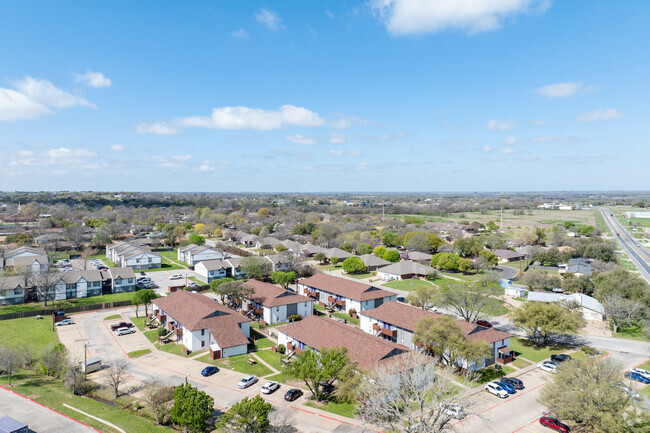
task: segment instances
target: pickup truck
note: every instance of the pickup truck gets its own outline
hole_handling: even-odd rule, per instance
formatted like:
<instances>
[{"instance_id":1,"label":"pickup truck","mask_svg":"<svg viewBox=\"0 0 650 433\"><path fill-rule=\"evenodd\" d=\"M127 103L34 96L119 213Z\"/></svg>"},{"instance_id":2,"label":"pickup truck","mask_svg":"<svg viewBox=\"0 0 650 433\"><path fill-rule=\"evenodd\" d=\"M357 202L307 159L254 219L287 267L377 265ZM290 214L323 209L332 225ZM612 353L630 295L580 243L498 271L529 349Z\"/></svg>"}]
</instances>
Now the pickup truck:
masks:
<instances>
[{"instance_id":1,"label":"pickup truck","mask_svg":"<svg viewBox=\"0 0 650 433\"><path fill-rule=\"evenodd\" d=\"M125 322L121 322L116 324L111 325L111 330L114 331L120 328L130 328L134 326L132 323Z\"/></svg>"}]
</instances>

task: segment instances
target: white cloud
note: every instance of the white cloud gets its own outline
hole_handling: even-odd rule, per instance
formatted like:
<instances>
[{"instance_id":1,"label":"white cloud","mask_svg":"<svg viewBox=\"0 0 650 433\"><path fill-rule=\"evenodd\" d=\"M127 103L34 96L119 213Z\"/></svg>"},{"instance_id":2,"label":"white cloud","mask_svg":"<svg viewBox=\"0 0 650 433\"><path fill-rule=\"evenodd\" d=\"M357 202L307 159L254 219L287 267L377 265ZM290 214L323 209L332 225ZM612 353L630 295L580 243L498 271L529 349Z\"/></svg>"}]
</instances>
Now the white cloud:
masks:
<instances>
[{"instance_id":1,"label":"white cloud","mask_svg":"<svg viewBox=\"0 0 650 433\"><path fill-rule=\"evenodd\" d=\"M82 148L72 149L64 147L61 147L47 151L46 156L53 159L68 158L78 158L95 157L98 155L96 153Z\"/></svg>"},{"instance_id":2,"label":"white cloud","mask_svg":"<svg viewBox=\"0 0 650 433\"><path fill-rule=\"evenodd\" d=\"M346 134L344 133L332 133L329 137L329 142L335 144L343 144L346 140Z\"/></svg>"},{"instance_id":3,"label":"white cloud","mask_svg":"<svg viewBox=\"0 0 650 433\"><path fill-rule=\"evenodd\" d=\"M186 154L184 155L170 155L172 156L156 155L151 157L150 160L156 163L159 168L171 169L176 170L184 169L188 167L187 163L193 159L193 155Z\"/></svg>"},{"instance_id":4,"label":"white cloud","mask_svg":"<svg viewBox=\"0 0 650 433\"><path fill-rule=\"evenodd\" d=\"M334 19L335 18L335 14L328 10L325 11L325 12L327 16L331 19Z\"/></svg>"},{"instance_id":5,"label":"white cloud","mask_svg":"<svg viewBox=\"0 0 650 433\"><path fill-rule=\"evenodd\" d=\"M250 36L246 30L242 29L238 29L231 32L231 36L234 38L241 39L248 39L251 37Z\"/></svg>"},{"instance_id":6,"label":"white cloud","mask_svg":"<svg viewBox=\"0 0 650 433\"><path fill-rule=\"evenodd\" d=\"M361 152L354 150L350 150L349 153L349 155L354 157L361 156Z\"/></svg>"},{"instance_id":7,"label":"white cloud","mask_svg":"<svg viewBox=\"0 0 650 433\"><path fill-rule=\"evenodd\" d=\"M600 109L596 110L593 110L586 113L577 117L577 120L583 122L604 121L616 119L622 117L622 113L621 113L616 109Z\"/></svg>"},{"instance_id":8,"label":"white cloud","mask_svg":"<svg viewBox=\"0 0 650 433\"><path fill-rule=\"evenodd\" d=\"M330 156L342 156L343 154L342 150L329 150L329 152L328 152Z\"/></svg>"},{"instance_id":9,"label":"white cloud","mask_svg":"<svg viewBox=\"0 0 650 433\"><path fill-rule=\"evenodd\" d=\"M427 33L433 33L448 30L458 30L465 31L471 34L500 28L504 20L525 13L542 12L551 5L549 0L385 0L368 0L373 11L384 23L389 32L396 35Z\"/></svg>"},{"instance_id":10,"label":"white cloud","mask_svg":"<svg viewBox=\"0 0 650 433\"><path fill-rule=\"evenodd\" d=\"M314 145L319 144L320 140L316 137L310 136L305 136L297 134L296 135L292 135L285 137L285 140L290 142L308 145Z\"/></svg>"},{"instance_id":11,"label":"white cloud","mask_svg":"<svg viewBox=\"0 0 650 433\"><path fill-rule=\"evenodd\" d=\"M580 140L579 137L573 136L553 136L545 135L543 136L531 137L528 141L532 143L541 143L554 142L565 143L576 142Z\"/></svg>"},{"instance_id":12,"label":"white cloud","mask_svg":"<svg viewBox=\"0 0 650 433\"><path fill-rule=\"evenodd\" d=\"M216 170L216 165L213 161L205 160L200 164L198 168L200 172L211 172Z\"/></svg>"},{"instance_id":13,"label":"white cloud","mask_svg":"<svg viewBox=\"0 0 650 433\"><path fill-rule=\"evenodd\" d=\"M499 152L503 154L511 154L515 152L513 148L509 147L506 147L499 150Z\"/></svg>"},{"instance_id":14,"label":"white cloud","mask_svg":"<svg viewBox=\"0 0 650 433\"><path fill-rule=\"evenodd\" d=\"M565 98L581 93L587 93L596 89L591 86L584 86L583 83L575 82L566 82L564 83L557 83L541 87L536 89L535 93L548 98Z\"/></svg>"},{"instance_id":15,"label":"white cloud","mask_svg":"<svg viewBox=\"0 0 650 433\"><path fill-rule=\"evenodd\" d=\"M532 121L532 124L536 126L545 126L546 124L546 122L542 120L536 120Z\"/></svg>"},{"instance_id":16,"label":"white cloud","mask_svg":"<svg viewBox=\"0 0 650 433\"><path fill-rule=\"evenodd\" d=\"M286 28L282 23L282 19L280 18L278 14L271 10L264 8L259 12L255 14L255 18L257 22L265 25L271 30L276 30Z\"/></svg>"},{"instance_id":17,"label":"white cloud","mask_svg":"<svg viewBox=\"0 0 650 433\"><path fill-rule=\"evenodd\" d=\"M7 88L0 88L0 121L12 122L24 119L34 119L54 113L50 108L64 108L78 106L84 106L94 108L96 106L81 97L73 95L58 88L48 81L28 77L13 82L13 89Z\"/></svg>"},{"instance_id":18,"label":"white cloud","mask_svg":"<svg viewBox=\"0 0 650 433\"><path fill-rule=\"evenodd\" d=\"M180 129L176 127L165 122L142 122L136 126L136 132L143 134L170 135L175 135L181 133Z\"/></svg>"},{"instance_id":19,"label":"white cloud","mask_svg":"<svg viewBox=\"0 0 650 433\"><path fill-rule=\"evenodd\" d=\"M87 86L96 88L103 87L109 87L112 85L112 81L108 78L101 72L94 72L87 70L86 74L75 74L75 82L80 82Z\"/></svg>"},{"instance_id":20,"label":"white cloud","mask_svg":"<svg viewBox=\"0 0 650 433\"><path fill-rule=\"evenodd\" d=\"M124 150L123 146L119 145L112 145L111 144L110 149L115 152L120 152Z\"/></svg>"},{"instance_id":21,"label":"white cloud","mask_svg":"<svg viewBox=\"0 0 650 433\"><path fill-rule=\"evenodd\" d=\"M491 152L491 150L492 150L490 146L485 145L480 149L484 152Z\"/></svg>"},{"instance_id":22,"label":"white cloud","mask_svg":"<svg viewBox=\"0 0 650 433\"><path fill-rule=\"evenodd\" d=\"M370 165L368 162L359 162L356 167L357 170L365 170L369 169Z\"/></svg>"},{"instance_id":23,"label":"white cloud","mask_svg":"<svg viewBox=\"0 0 650 433\"><path fill-rule=\"evenodd\" d=\"M349 128L353 126L360 126L364 125L368 123L368 119L366 119L354 116L341 116L337 119L329 121L329 126L336 129L345 129Z\"/></svg>"},{"instance_id":24,"label":"white cloud","mask_svg":"<svg viewBox=\"0 0 650 433\"><path fill-rule=\"evenodd\" d=\"M488 130L509 130L514 128L515 126L515 122L510 120L508 121L502 121L495 119L491 119L486 123L485 128Z\"/></svg>"},{"instance_id":25,"label":"white cloud","mask_svg":"<svg viewBox=\"0 0 650 433\"><path fill-rule=\"evenodd\" d=\"M266 110L241 106L214 108L211 117L195 116L178 119L175 123L179 126L188 127L200 127L216 129L237 130L268 130L279 129L291 125L307 127L320 126L324 124L324 120L316 113L305 108L291 105L284 105L278 110Z\"/></svg>"},{"instance_id":26,"label":"white cloud","mask_svg":"<svg viewBox=\"0 0 650 433\"><path fill-rule=\"evenodd\" d=\"M504 144L509 145L513 145L518 143L518 142L517 138L513 136L509 136L504 140Z\"/></svg>"}]
</instances>

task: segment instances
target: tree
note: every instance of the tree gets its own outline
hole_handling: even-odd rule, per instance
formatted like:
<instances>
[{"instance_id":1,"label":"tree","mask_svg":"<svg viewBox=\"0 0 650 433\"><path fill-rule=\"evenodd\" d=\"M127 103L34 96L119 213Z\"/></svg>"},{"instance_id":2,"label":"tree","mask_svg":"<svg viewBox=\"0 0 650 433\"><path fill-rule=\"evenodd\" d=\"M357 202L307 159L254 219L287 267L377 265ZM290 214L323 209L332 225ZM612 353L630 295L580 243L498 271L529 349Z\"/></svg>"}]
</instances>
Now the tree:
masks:
<instances>
[{"instance_id":1,"label":"tree","mask_svg":"<svg viewBox=\"0 0 650 433\"><path fill-rule=\"evenodd\" d=\"M64 373L67 356L67 351L64 345L60 343L55 345L51 345L44 349L40 361L41 371L46 375L58 378Z\"/></svg>"},{"instance_id":2,"label":"tree","mask_svg":"<svg viewBox=\"0 0 650 433\"><path fill-rule=\"evenodd\" d=\"M116 359L108 362L108 367L109 368L105 369L106 373L106 377L109 387L113 390L115 399L119 398L119 393L120 387L126 379L127 375L128 362L124 359Z\"/></svg>"},{"instance_id":3,"label":"tree","mask_svg":"<svg viewBox=\"0 0 650 433\"><path fill-rule=\"evenodd\" d=\"M387 246L391 247L395 247L399 245L398 243L399 241L399 237L396 233L388 232L382 236L382 243Z\"/></svg>"},{"instance_id":4,"label":"tree","mask_svg":"<svg viewBox=\"0 0 650 433\"><path fill-rule=\"evenodd\" d=\"M473 363L477 363L490 356L491 350L489 344L481 340L469 341L466 337L460 325L457 320L450 316L444 315L440 315L435 317L426 317L417 322L414 334L414 341L424 345L425 349L443 363L451 366L456 367L464 360L468 364L464 366L468 367Z\"/></svg>"},{"instance_id":5,"label":"tree","mask_svg":"<svg viewBox=\"0 0 650 433\"><path fill-rule=\"evenodd\" d=\"M584 323L580 309L574 305L557 302L547 302L527 301L510 313L510 317L514 325L524 329L527 333L534 341L537 346L545 346L553 336L564 335L571 335L576 333L578 329L582 327Z\"/></svg>"},{"instance_id":6,"label":"tree","mask_svg":"<svg viewBox=\"0 0 650 433\"><path fill-rule=\"evenodd\" d=\"M442 304L458 314L467 322L475 322L486 308L495 306L499 303L495 296L503 295L503 289L496 283L486 278L480 280L467 282L467 281L446 280L439 284Z\"/></svg>"},{"instance_id":7,"label":"tree","mask_svg":"<svg viewBox=\"0 0 650 433\"><path fill-rule=\"evenodd\" d=\"M513 240L520 245L532 245L536 238L535 233L531 227L523 227L523 228L516 230L514 236Z\"/></svg>"},{"instance_id":8,"label":"tree","mask_svg":"<svg viewBox=\"0 0 650 433\"><path fill-rule=\"evenodd\" d=\"M7 375L8 385L11 386L11 379L13 372L19 368L21 363L20 357L18 352L11 348L7 347L0 346L0 374L4 373Z\"/></svg>"},{"instance_id":9,"label":"tree","mask_svg":"<svg viewBox=\"0 0 650 433\"><path fill-rule=\"evenodd\" d=\"M648 423L648 412L639 408L639 402L633 399L619 387L624 372L621 366L610 358L601 359L575 360L561 364L558 372L553 381L541 389L538 401L561 419L577 424L580 431L606 433L639 433L647 430L635 428L635 424Z\"/></svg>"},{"instance_id":10,"label":"tree","mask_svg":"<svg viewBox=\"0 0 650 433\"><path fill-rule=\"evenodd\" d=\"M565 274L562 280L561 286L563 291L569 293L582 293L588 295L593 295L595 285L589 276L585 275L579 276L570 276Z\"/></svg>"},{"instance_id":11,"label":"tree","mask_svg":"<svg viewBox=\"0 0 650 433\"><path fill-rule=\"evenodd\" d=\"M259 278L266 277L270 275L272 271L272 264L269 260L262 257L250 256L242 259L241 264L241 271L245 274L250 278Z\"/></svg>"},{"instance_id":12,"label":"tree","mask_svg":"<svg viewBox=\"0 0 650 433\"><path fill-rule=\"evenodd\" d=\"M408 250L424 252L428 252L431 251L431 245L429 239L425 233L418 232L411 236L408 240L405 245Z\"/></svg>"},{"instance_id":13,"label":"tree","mask_svg":"<svg viewBox=\"0 0 650 433\"><path fill-rule=\"evenodd\" d=\"M221 287L223 284L235 282L236 280L233 278L223 278L214 280L210 284L210 289L218 295L219 295L222 304L226 304L227 288L225 287Z\"/></svg>"},{"instance_id":14,"label":"tree","mask_svg":"<svg viewBox=\"0 0 650 433\"><path fill-rule=\"evenodd\" d=\"M366 266L364 262L358 257L351 257L344 260L342 264L342 267L345 272L349 274L355 274L362 273L366 271Z\"/></svg>"},{"instance_id":15,"label":"tree","mask_svg":"<svg viewBox=\"0 0 650 433\"><path fill-rule=\"evenodd\" d=\"M442 270L454 271L458 269L460 256L452 253L439 253L432 256L431 262L431 266L435 268L436 267Z\"/></svg>"},{"instance_id":16,"label":"tree","mask_svg":"<svg viewBox=\"0 0 650 433\"><path fill-rule=\"evenodd\" d=\"M543 228L539 227L536 227L534 231L534 244L537 245L544 245L544 242L546 238L546 234Z\"/></svg>"},{"instance_id":17,"label":"tree","mask_svg":"<svg viewBox=\"0 0 650 433\"><path fill-rule=\"evenodd\" d=\"M449 431L454 420L444 410L446 404L457 404L465 414L469 415L471 407L470 399L463 393L456 392L456 387L452 372L442 368L437 368L434 363L428 362L424 356L416 352L409 352L397 357L395 361L384 363L377 369L369 373L366 380L361 381L358 391L358 401L357 416L367 423L378 425L391 432L407 431L413 433L433 433Z\"/></svg>"},{"instance_id":18,"label":"tree","mask_svg":"<svg viewBox=\"0 0 650 433\"><path fill-rule=\"evenodd\" d=\"M289 285L295 280L297 276L297 272L286 272L288 273L277 271L279 272L274 272L271 276L272 281L276 284L281 285L285 290L289 290Z\"/></svg>"},{"instance_id":19,"label":"tree","mask_svg":"<svg viewBox=\"0 0 650 433\"><path fill-rule=\"evenodd\" d=\"M547 276L546 274L539 272L529 272L525 273L520 282L531 290L533 291L548 290L559 286L562 284L558 278Z\"/></svg>"},{"instance_id":20,"label":"tree","mask_svg":"<svg viewBox=\"0 0 650 433\"><path fill-rule=\"evenodd\" d=\"M69 388L74 395L82 395L85 391L84 387L85 379L84 374L79 367L79 362L70 360L68 360L66 364L64 378L64 382L67 388Z\"/></svg>"},{"instance_id":21,"label":"tree","mask_svg":"<svg viewBox=\"0 0 650 433\"><path fill-rule=\"evenodd\" d=\"M328 382L332 382L338 378L344 367L350 363L346 348L333 347L331 348L323 348L320 352L313 350L307 350L303 352L294 360L286 366L285 371L286 375L304 381L306 385L317 400L321 400L323 397L321 390L322 384Z\"/></svg>"},{"instance_id":22,"label":"tree","mask_svg":"<svg viewBox=\"0 0 650 433\"><path fill-rule=\"evenodd\" d=\"M356 253L360 255L368 254L372 254L373 248L370 244L364 243L359 243L355 249Z\"/></svg>"},{"instance_id":23,"label":"tree","mask_svg":"<svg viewBox=\"0 0 650 433\"><path fill-rule=\"evenodd\" d=\"M246 285L244 281L228 279L231 281L225 281L215 287L215 291L220 297L223 304L229 303L231 307L236 310L240 308L244 298L250 298L255 290L251 287Z\"/></svg>"},{"instance_id":24,"label":"tree","mask_svg":"<svg viewBox=\"0 0 650 433\"><path fill-rule=\"evenodd\" d=\"M489 250L485 249L484 249L479 252L479 257L484 258L489 265L490 266L496 266L498 263L498 256L493 252Z\"/></svg>"},{"instance_id":25,"label":"tree","mask_svg":"<svg viewBox=\"0 0 650 433\"><path fill-rule=\"evenodd\" d=\"M420 285L406 297L407 302L424 310L430 310L433 306L441 304L440 294L437 286L433 285Z\"/></svg>"},{"instance_id":26,"label":"tree","mask_svg":"<svg viewBox=\"0 0 650 433\"><path fill-rule=\"evenodd\" d=\"M624 298L636 300L642 302L647 305L650 305L650 285L638 275L629 272L621 268L615 268L614 270L598 274L593 277L595 288L594 295L598 300L603 300L607 294L619 293Z\"/></svg>"},{"instance_id":27,"label":"tree","mask_svg":"<svg viewBox=\"0 0 650 433\"><path fill-rule=\"evenodd\" d=\"M174 396L174 388L165 384L158 378L154 378L153 381L146 386L143 393L145 402L148 408L158 425L164 424L168 418Z\"/></svg>"},{"instance_id":28,"label":"tree","mask_svg":"<svg viewBox=\"0 0 650 433\"><path fill-rule=\"evenodd\" d=\"M396 250L386 250L383 256L383 259L394 263L400 261L401 259L400 253Z\"/></svg>"},{"instance_id":29,"label":"tree","mask_svg":"<svg viewBox=\"0 0 650 433\"><path fill-rule=\"evenodd\" d=\"M324 242L328 248L332 248L337 237L342 233L342 229L338 224L330 222L324 222L319 224L318 224L316 228L312 234L320 242Z\"/></svg>"},{"instance_id":30,"label":"tree","mask_svg":"<svg viewBox=\"0 0 650 433\"><path fill-rule=\"evenodd\" d=\"M474 269L474 264L472 260L465 258L459 258L458 263L458 270L463 273L469 273L473 271Z\"/></svg>"},{"instance_id":31,"label":"tree","mask_svg":"<svg viewBox=\"0 0 650 433\"><path fill-rule=\"evenodd\" d=\"M329 260L330 264L334 265L335 267L338 264L339 260L339 258L335 256L331 256Z\"/></svg>"},{"instance_id":32,"label":"tree","mask_svg":"<svg viewBox=\"0 0 650 433\"><path fill-rule=\"evenodd\" d=\"M43 306L47 307L47 301L54 301L57 283L61 280L61 273L51 270L39 273L33 275L31 278L35 287L37 298L38 299L43 301Z\"/></svg>"},{"instance_id":33,"label":"tree","mask_svg":"<svg viewBox=\"0 0 650 433\"><path fill-rule=\"evenodd\" d=\"M190 244L202 245L205 243L205 239L204 237L200 235L195 233L195 234L190 235L188 241L189 239Z\"/></svg>"},{"instance_id":34,"label":"tree","mask_svg":"<svg viewBox=\"0 0 650 433\"><path fill-rule=\"evenodd\" d=\"M245 397L240 401L236 403L225 413L220 417L216 426L217 428L225 430L229 432L252 433L262 433L267 432L270 426L269 416L273 409L273 405L265 401L259 394L252 398Z\"/></svg>"},{"instance_id":35,"label":"tree","mask_svg":"<svg viewBox=\"0 0 650 433\"><path fill-rule=\"evenodd\" d=\"M456 239L453 244L454 249L458 252L461 257L472 257L478 255L483 248L483 244L480 238L472 236L474 237Z\"/></svg>"},{"instance_id":36,"label":"tree","mask_svg":"<svg viewBox=\"0 0 650 433\"><path fill-rule=\"evenodd\" d=\"M139 305L144 305L145 311L145 316L149 315L148 314L148 307L152 300L158 298L158 296L153 289L146 289L144 290L137 291L134 295L132 299L132 304L136 306L136 318L138 315Z\"/></svg>"},{"instance_id":37,"label":"tree","mask_svg":"<svg viewBox=\"0 0 650 433\"><path fill-rule=\"evenodd\" d=\"M619 293L607 293L603 298L603 305L605 313L611 321L613 334L616 334L620 325L630 326L639 319L640 319L646 307L637 301L625 298Z\"/></svg>"},{"instance_id":38,"label":"tree","mask_svg":"<svg viewBox=\"0 0 650 433\"><path fill-rule=\"evenodd\" d=\"M74 249L79 250L88 239L84 227L78 224L73 224L68 226L63 229L63 233L65 237L68 241L72 243Z\"/></svg>"},{"instance_id":39,"label":"tree","mask_svg":"<svg viewBox=\"0 0 650 433\"><path fill-rule=\"evenodd\" d=\"M321 252L318 253L314 255L314 257L315 260L322 264L326 262L327 258L325 254Z\"/></svg>"},{"instance_id":40,"label":"tree","mask_svg":"<svg viewBox=\"0 0 650 433\"><path fill-rule=\"evenodd\" d=\"M373 254L378 257L381 258L383 258L385 251L386 253L386 248L382 246L378 246L373 249Z\"/></svg>"},{"instance_id":41,"label":"tree","mask_svg":"<svg viewBox=\"0 0 650 433\"><path fill-rule=\"evenodd\" d=\"M190 384L183 384L176 387L174 394L174 403L170 412L170 418L173 423L183 426L188 432L197 433L203 432L207 421L212 414L214 402L213 398L206 393L195 388Z\"/></svg>"}]
</instances>

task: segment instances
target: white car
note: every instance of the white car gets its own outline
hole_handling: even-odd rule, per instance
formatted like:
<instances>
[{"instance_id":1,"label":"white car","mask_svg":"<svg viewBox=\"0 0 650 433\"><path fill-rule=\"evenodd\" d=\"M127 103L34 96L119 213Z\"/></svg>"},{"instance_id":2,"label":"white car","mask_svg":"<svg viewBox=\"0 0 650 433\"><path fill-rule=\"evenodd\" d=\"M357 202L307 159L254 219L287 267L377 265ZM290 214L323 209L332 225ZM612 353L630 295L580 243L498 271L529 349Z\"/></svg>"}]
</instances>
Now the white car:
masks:
<instances>
[{"instance_id":1,"label":"white car","mask_svg":"<svg viewBox=\"0 0 650 433\"><path fill-rule=\"evenodd\" d=\"M262 393L266 394L270 394L276 390L280 387L279 383L275 381L269 381L262 386L261 391Z\"/></svg>"},{"instance_id":2,"label":"white car","mask_svg":"<svg viewBox=\"0 0 650 433\"><path fill-rule=\"evenodd\" d=\"M173 274L170 278L170 280L182 279L185 277L181 274Z\"/></svg>"},{"instance_id":3,"label":"white car","mask_svg":"<svg viewBox=\"0 0 650 433\"><path fill-rule=\"evenodd\" d=\"M62 326L74 324L74 322L73 320L68 318L56 323L56 326Z\"/></svg>"},{"instance_id":4,"label":"white car","mask_svg":"<svg viewBox=\"0 0 650 433\"><path fill-rule=\"evenodd\" d=\"M191 282L186 286L189 287L199 287L199 284L195 282L191 281L193 282Z\"/></svg>"},{"instance_id":5,"label":"white car","mask_svg":"<svg viewBox=\"0 0 650 433\"><path fill-rule=\"evenodd\" d=\"M442 412L452 418L462 420L465 416L463 409L460 405L455 404L451 403L441 403L439 406Z\"/></svg>"},{"instance_id":6,"label":"white car","mask_svg":"<svg viewBox=\"0 0 650 433\"><path fill-rule=\"evenodd\" d=\"M635 368L631 370L631 371L639 374L649 379L650 379L650 371L643 369L639 368Z\"/></svg>"},{"instance_id":7,"label":"white car","mask_svg":"<svg viewBox=\"0 0 650 433\"><path fill-rule=\"evenodd\" d=\"M253 375L249 375L241 379L238 384L238 388L243 389L248 387L252 385L258 381L258 380L257 376Z\"/></svg>"},{"instance_id":8,"label":"white car","mask_svg":"<svg viewBox=\"0 0 650 433\"><path fill-rule=\"evenodd\" d=\"M485 390L488 392L501 398L506 398L509 396L508 392L496 383L492 382L485 385Z\"/></svg>"},{"instance_id":9,"label":"white car","mask_svg":"<svg viewBox=\"0 0 650 433\"><path fill-rule=\"evenodd\" d=\"M553 373L557 373L557 364L554 363L549 361L546 361L538 365L538 369L544 371Z\"/></svg>"},{"instance_id":10,"label":"white car","mask_svg":"<svg viewBox=\"0 0 650 433\"><path fill-rule=\"evenodd\" d=\"M123 327L125 328L119 328L115 331L117 336L120 336L135 333L135 329L133 328L129 328Z\"/></svg>"}]
</instances>

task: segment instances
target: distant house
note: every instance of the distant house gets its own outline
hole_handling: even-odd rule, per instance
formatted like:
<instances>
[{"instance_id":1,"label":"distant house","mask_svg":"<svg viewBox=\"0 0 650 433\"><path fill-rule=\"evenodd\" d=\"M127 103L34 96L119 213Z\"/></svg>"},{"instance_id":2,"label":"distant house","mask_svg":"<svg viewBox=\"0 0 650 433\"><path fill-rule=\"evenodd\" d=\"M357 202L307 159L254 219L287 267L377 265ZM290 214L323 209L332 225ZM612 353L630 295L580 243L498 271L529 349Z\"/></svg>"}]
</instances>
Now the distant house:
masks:
<instances>
[{"instance_id":1,"label":"distant house","mask_svg":"<svg viewBox=\"0 0 650 433\"><path fill-rule=\"evenodd\" d=\"M285 345L289 352L299 353L309 349L320 351L324 348L343 347L347 349L347 355L352 362L357 363L358 367L363 370L373 369L386 362L394 360L400 355L408 351L406 347L369 335L358 328L329 319L312 315L296 323L277 327L278 343Z\"/></svg>"},{"instance_id":2,"label":"distant house","mask_svg":"<svg viewBox=\"0 0 650 433\"><path fill-rule=\"evenodd\" d=\"M27 288L25 276L21 275L15 275L17 276L0 277L0 306L13 305L24 303Z\"/></svg>"},{"instance_id":3,"label":"distant house","mask_svg":"<svg viewBox=\"0 0 650 433\"><path fill-rule=\"evenodd\" d=\"M584 319L589 320L604 321L605 317L604 307L599 301L592 297L581 293L567 294L544 292L534 292L530 291L527 296L527 301L552 302L575 302L580 306Z\"/></svg>"},{"instance_id":4,"label":"distant house","mask_svg":"<svg viewBox=\"0 0 650 433\"><path fill-rule=\"evenodd\" d=\"M520 260L525 259L525 254L505 249L498 249L493 252L497 255L500 262L508 262Z\"/></svg>"},{"instance_id":5,"label":"distant house","mask_svg":"<svg viewBox=\"0 0 650 433\"><path fill-rule=\"evenodd\" d=\"M161 268L162 264L162 259L160 254L152 252L150 247L137 245L127 242L120 242L115 244L107 245L106 250L106 255L109 260L113 261L116 266L121 267L129 267L135 270L143 270Z\"/></svg>"},{"instance_id":6,"label":"distant house","mask_svg":"<svg viewBox=\"0 0 650 433\"><path fill-rule=\"evenodd\" d=\"M255 235L249 234L245 236L244 236L240 239L239 240L248 247L252 247L256 245L259 239L259 237Z\"/></svg>"},{"instance_id":7,"label":"distant house","mask_svg":"<svg viewBox=\"0 0 650 433\"><path fill-rule=\"evenodd\" d=\"M310 243L308 243L301 246L303 247L300 250L302 254L306 257L311 257L319 253L323 253L327 250L319 246L314 245Z\"/></svg>"},{"instance_id":8,"label":"distant house","mask_svg":"<svg viewBox=\"0 0 650 433\"><path fill-rule=\"evenodd\" d=\"M318 273L310 277L299 281L297 285L298 292L310 296L323 305L347 312L352 308L358 312L368 309L375 308L388 301L392 300L396 300L397 295L393 293L369 284L345 278L333 276L323 273Z\"/></svg>"},{"instance_id":9,"label":"distant house","mask_svg":"<svg viewBox=\"0 0 650 433\"><path fill-rule=\"evenodd\" d=\"M208 260L199 262L195 267L195 272L198 279L208 284L215 280L223 278L243 278L244 274L241 270L240 261L241 263L241 258L232 258L232 257L225 260Z\"/></svg>"},{"instance_id":10,"label":"distant house","mask_svg":"<svg viewBox=\"0 0 650 433\"><path fill-rule=\"evenodd\" d=\"M574 259L570 259L566 264L560 264L558 272L561 274L569 273L578 276L591 276L593 272L589 259L579 258Z\"/></svg>"},{"instance_id":11,"label":"distant house","mask_svg":"<svg viewBox=\"0 0 650 433\"><path fill-rule=\"evenodd\" d=\"M33 274L44 272L49 269L49 258L45 255L23 255L19 256L15 256L6 260L5 258L4 263L0 263L0 268L0 269L12 267L17 271L21 271L27 269ZM4 261L0 258L0 262Z\"/></svg>"},{"instance_id":12,"label":"distant house","mask_svg":"<svg viewBox=\"0 0 650 433\"><path fill-rule=\"evenodd\" d=\"M51 290L47 290L46 287L37 285L37 295L38 301L43 301L46 296L49 301L98 296L102 295L102 279L101 272L97 270L86 270L84 271L77 271L63 272L59 273L58 280Z\"/></svg>"},{"instance_id":13,"label":"distant house","mask_svg":"<svg viewBox=\"0 0 650 433\"><path fill-rule=\"evenodd\" d=\"M439 314L417 308L403 303L393 302L387 302L374 309L366 310L360 313L360 328L365 332L407 347L414 351L417 345L413 341L416 324L422 319L439 317ZM509 347L511 335L491 328L487 328L461 320L456 320L468 340L481 340L489 344L492 349L491 356L478 363L469 364L464 359L459 362L460 367L473 371L497 362L504 364L513 361Z\"/></svg>"},{"instance_id":14,"label":"distant house","mask_svg":"<svg viewBox=\"0 0 650 433\"><path fill-rule=\"evenodd\" d=\"M250 335L250 320L207 297L203 295L181 290L164 297L158 298L152 301L153 306L152 317L156 319L160 325L165 327L169 331L168 337L175 336L175 339L183 345L186 351L196 351L209 348L211 358L216 359L239 355L247 353L248 339Z\"/></svg>"},{"instance_id":15,"label":"distant house","mask_svg":"<svg viewBox=\"0 0 650 433\"><path fill-rule=\"evenodd\" d=\"M430 265L433 255L422 252L416 251L409 251L407 254L407 259L418 263L426 265Z\"/></svg>"},{"instance_id":16,"label":"distant house","mask_svg":"<svg viewBox=\"0 0 650 433\"><path fill-rule=\"evenodd\" d=\"M13 259L19 257L48 256L45 250L40 248L36 248L24 246L12 250L6 251L4 255L4 259L7 260Z\"/></svg>"},{"instance_id":17,"label":"distant house","mask_svg":"<svg viewBox=\"0 0 650 433\"><path fill-rule=\"evenodd\" d=\"M243 303L242 309L255 315L269 324L274 324L287 321L288 317L298 314L303 318L313 314L313 298L300 295L291 291L285 290L272 284L267 283L256 280L248 280L243 286L253 289L253 294L247 299Z\"/></svg>"},{"instance_id":18,"label":"distant house","mask_svg":"<svg viewBox=\"0 0 650 433\"><path fill-rule=\"evenodd\" d=\"M213 260L219 260L223 259L223 252L219 250L213 249L204 246L200 246L193 244L191 244L184 247L179 247L177 251L177 259L187 263L191 266L197 266L195 265L202 261Z\"/></svg>"},{"instance_id":19,"label":"distant house","mask_svg":"<svg viewBox=\"0 0 650 433\"><path fill-rule=\"evenodd\" d=\"M350 253L339 248L332 248L324 251L324 253L327 258L327 259L331 259L332 257L336 257L341 261L351 257L354 257L354 255Z\"/></svg>"},{"instance_id":20,"label":"distant house","mask_svg":"<svg viewBox=\"0 0 650 433\"><path fill-rule=\"evenodd\" d=\"M271 262L272 266L272 272L289 272L291 268L291 264L287 257L281 254L275 254L271 255L264 256L265 259Z\"/></svg>"},{"instance_id":21,"label":"distant house","mask_svg":"<svg viewBox=\"0 0 650 433\"><path fill-rule=\"evenodd\" d=\"M258 238L256 242L255 243L255 247L258 248L269 249L273 248L281 242L277 239L272 237L265 237L263 238Z\"/></svg>"},{"instance_id":22,"label":"distant house","mask_svg":"<svg viewBox=\"0 0 650 433\"><path fill-rule=\"evenodd\" d=\"M115 267L110 269L106 272L110 278L111 289L111 293L117 293L134 292L136 289L136 277L132 268L128 267Z\"/></svg>"},{"instance_id":23,"label":"distant house","mask_svg":"<svg viewBox=\"0 0 650 433\"><path fill-rule=\"evenodd\" d=\"M412 278L421 278L426 276L435 272L435 271L432 267L408 260L405 260L382 267L377 270L377 275L384 281L409 279Z\"/></svg>"},{"instance_id":24,"label":"distant house","mask_svg":"<svg viewBox=\"0 0 650 433\"><path fill-rule=\"evenodd\" d=\"M381 267L392 264L392 262L383 259L373 255L374 254L365 254L358 257L363 261L366 266L366 271L370 272L376 270Z\"/></svg>"}]
</instances>

